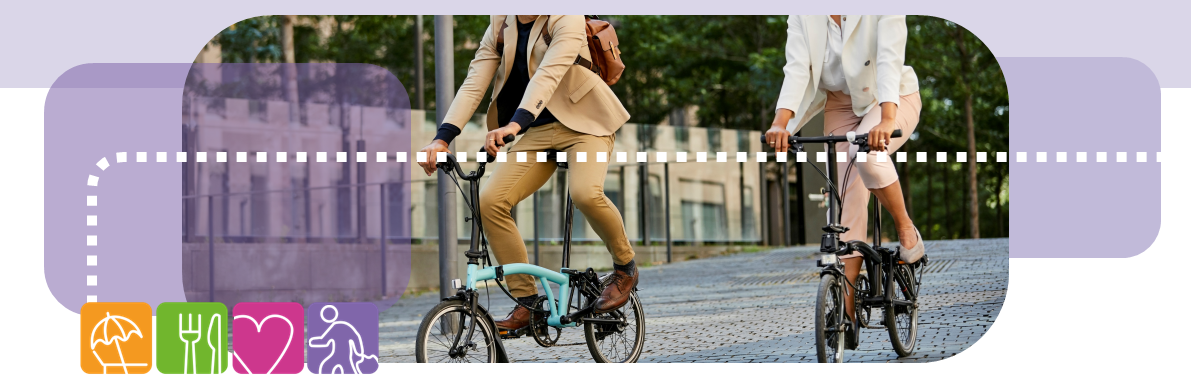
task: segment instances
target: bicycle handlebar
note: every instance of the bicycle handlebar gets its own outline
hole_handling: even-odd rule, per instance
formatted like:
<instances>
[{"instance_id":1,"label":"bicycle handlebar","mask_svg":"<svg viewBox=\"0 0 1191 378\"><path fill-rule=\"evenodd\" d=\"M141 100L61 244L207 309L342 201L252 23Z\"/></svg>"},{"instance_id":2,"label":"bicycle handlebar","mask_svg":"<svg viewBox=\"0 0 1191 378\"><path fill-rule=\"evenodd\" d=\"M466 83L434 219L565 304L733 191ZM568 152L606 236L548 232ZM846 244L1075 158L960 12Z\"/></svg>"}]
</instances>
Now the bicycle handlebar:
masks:
<instances>
[{"instance_id":1,"label":"bicycle handlebar","mask_svg":"<svg viewBox=\"0 0 1191 378\"><path fill-rule=\"evenodd\" d=\"M448 171L454 170L462 178L466 180L471 180L483 175L484 167L486 163L495 161L495 156L486 153L486 149L482 147L477 153L477 161L480 165L479 170L472 175L465 174L462 168L453 154L447 153L447 160L436 162L436 168ZM506 135L501 139L506 145L514 141L515 135ZM484 156L483 160L479 156Z\"/></svg>"},{"instance_id":2,"label":"bicycle handlebar","mask_svg":"<svg viewBox=\"0 0 1191 378\"><path fill-rule=\"evenodd\" d=\"M792 134L789 138L789 144L802 143L821 143L844 142L850 141L847 135L837 136L805 137L797 137ZM867 142L868 133L864 134L855 134L850 143L857 144L863 144ZM902 137L902 130L899 129L892 131L891 138L898 138ZM767 143L765 134L760 135L762 144Z\"/></svg>"}]
</instances>

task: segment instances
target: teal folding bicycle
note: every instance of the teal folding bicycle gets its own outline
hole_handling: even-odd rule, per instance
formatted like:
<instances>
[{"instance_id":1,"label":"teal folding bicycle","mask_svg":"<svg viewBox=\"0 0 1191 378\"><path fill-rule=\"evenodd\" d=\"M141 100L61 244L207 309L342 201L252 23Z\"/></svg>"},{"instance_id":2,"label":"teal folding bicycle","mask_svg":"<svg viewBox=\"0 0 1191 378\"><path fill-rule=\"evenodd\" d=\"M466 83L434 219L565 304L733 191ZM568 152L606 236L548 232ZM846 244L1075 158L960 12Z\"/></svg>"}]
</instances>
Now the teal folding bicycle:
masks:
<instances>
[{"instance_id":1,"label":"teal folding bicycle","mask_svg":"<svg viewBox=\"0 0 1191 378\"><path fill-rule=\"evenodd\" d=\"M556 272L536 265L519 263L492 266L478 208L479 182L491 157L482 151L476 156L486 156L488 161L478 159L478 170L465 174L455 157L449 154L446 160L438 163L438 168L460 187L455 175L470 183L464 202L471 215L464 220L471 222L471 241L465 255L468 259L466 281L452 280L457 293L443 300L426 314L419 328L416 341L416 362L509 362L501 339L530 337L542 347L573 345L579 344L557 344L563 328L583 326L587 346L593 358L598 362L629 363L638 361L644 345L644 312L635 288L627 303L618 310L600 314L593 313L594 304L604 288L608 276L601 277L591 268L582 271L568 268L574 204L568 195L566 206L561 270ZM486 308L479 303L478 282L489 281L487 287L494 283L510 298L514 298L502 283L503 277L512 274L533 275L546 292L529 308L534 314L530 325L522 329L498 332L493 319ZM567 162L552 161L561 169L567 169ZM512 142L512 135L505 138L505 144ZM557 151L547 151L550 157L556 156ZM557 285L557 292L551 290L550 283Z\"/></svg>"}]
</instances>

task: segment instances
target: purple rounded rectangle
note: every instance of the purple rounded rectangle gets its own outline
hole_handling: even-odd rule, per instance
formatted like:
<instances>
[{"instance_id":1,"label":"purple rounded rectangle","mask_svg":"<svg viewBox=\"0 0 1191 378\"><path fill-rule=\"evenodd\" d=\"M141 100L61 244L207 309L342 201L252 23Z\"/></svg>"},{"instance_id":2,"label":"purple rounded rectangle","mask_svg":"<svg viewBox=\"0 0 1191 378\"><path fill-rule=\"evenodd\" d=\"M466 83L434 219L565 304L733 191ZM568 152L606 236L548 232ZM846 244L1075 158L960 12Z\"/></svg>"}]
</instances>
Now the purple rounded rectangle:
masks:
<instances>
[{"instance_id":1,"label":"purple rounded rectangle","mask_svg":"<svg viewBox=\"0 0 1191 378\"><path fill-rule=\"evenodd\" d=\"M1011 257L1083 258L1096 257L1131 257L1144 251L1151 245L1159 230L1161 209L1160 171L1157 155L1161 147L1160 88L1154 74L1142 62L1127 58L999 58L1011 95L1009 158L1014 197L1010 207L1014 216L1010 222ZM1058 162L1059 152L1066 153L1066 162ZM1138 153L1146 153L1146 162L1139 162ZM1081 151L1087 157L1085 162L1078 162ZM1024 153L1026 162L1018 162L1019 153ZM1117 162L1122 151L1126 162ZM1045 154L1045 162L1040 162L1039 153ZM1097 161L1103 152L1105 162Z\"/></svg>"},{"instance_id":2,"label":"purple rounded rectangle","mask_svg":"<svg viewBox=\"0 0 1191 378\"><path fill-rule=\"evenodd\" d=\"M76 312L88 301L150 303L218 300L233 308L237 302L282 301L318 302L333 297L362 302L402 294L409 279L411 251L408 228L408 179L366 183L367 200L390 204L387 244L380 248L376 206L370 206L367 232L354 239L336 235L321 238L269 230L264 235L236 236L221 230L209 236L208 196L226 194L214 182L217 147L205 144L224 132L235 145L226 153L235 173L260 173L247 162L234 162L237 153L251 152L255 163L261 153L276 164L277 153L316 152L326 145L297 144L289 147L271 141L291 134L324 135L331 103L349 110L344 118L366 139L381 133L384 138L367 140L368 163L351 164L386 173L385 177L407 178L409 165L375 158L377 152L409 150L410 114L407 91L387 69L367 64L298 64L295 71L305 75L300 88L302 108L318 109L292 113L296 130L263 121L268 118L285 119L287 100L275 85L282 72L277 64L86 64L64 72L47 94L45 109L45 235L44 266L47 285L61 305ZM237 196L248 201L258 194L278 199L294 196L287 165L259 177L272 183L268 190ZM235 122L257 124L260 143L238 135ZM278 206L258 212L279 220L298 219ZM312 127L296 116L325 120ZM333 127L334 148L339 148L340 127ZM193 114L200 110L211 117L202 124ZM216 239L215 260L208 251L209 239ZM215 119L228 119L220 130ZM332 189L309 188L326 194ZM204 109L190 106L202 102ZM372 180L385 180L374 173Z\"/></svg>"},{"instance_id":3,"label":"purple rounded rectangle","mask_svg":"<svg viewBox=\"0 0 1191 378\"><path fill-rule=\"evenodd\" d=\"M365 302L353 302L351 303L314 303L307 310L306 314L308 331L307 347L307 370L316 374L372 374L379 368L379 310L374 304Z\"/></svg>"}]
</instances>

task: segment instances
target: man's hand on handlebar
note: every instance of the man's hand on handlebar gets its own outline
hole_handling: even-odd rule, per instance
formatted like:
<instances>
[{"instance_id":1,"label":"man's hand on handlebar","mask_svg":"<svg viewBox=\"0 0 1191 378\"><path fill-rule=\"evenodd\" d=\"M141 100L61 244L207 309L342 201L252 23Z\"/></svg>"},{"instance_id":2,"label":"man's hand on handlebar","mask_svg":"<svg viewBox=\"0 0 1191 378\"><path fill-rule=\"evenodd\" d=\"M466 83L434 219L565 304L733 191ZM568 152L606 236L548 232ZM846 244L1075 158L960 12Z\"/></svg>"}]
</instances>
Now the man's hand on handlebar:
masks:
<instances>
[{"instance_id":1,"label":"man's hand on handlebar","mask_svg":"<svg viewBox=\"0 0 1191 378\"><path fill-rule=\"evenodd\" d=\"M436 163L437 153L440 152L450 153L449 147L447 143L438 139L436 139L419 151L426 153L427 157L426 161L418 163L424 170L428 176L433 174L436 170Z\"/></svg>"},{"instance_id":2,"label":"man's hand on handlebar","mask_svg":"<svg viewBox=\"0 0 1191 378\"><path fill-rule=\"evenodd\" d=\"M790 134L784 126L774 125L765 133L765 140L770 147L774 148L775 152L781 153L786 152L790 146L789 143L789 138Z\"/></svg>"},{"instance_id":3,"label":"man's hand on handlebar","mask_svg":"<svg viewBox=\"0 0 1191 378\"><path fill-rule=\"evenodd\" d=\"M514 136L521 131L521 126L515 122L511 122L507 125L493 130L488 133L485 138L485 149L488 154L494 157L502 147L506 145L505 139L510 136Z\"/></svg>"}]
</instances>

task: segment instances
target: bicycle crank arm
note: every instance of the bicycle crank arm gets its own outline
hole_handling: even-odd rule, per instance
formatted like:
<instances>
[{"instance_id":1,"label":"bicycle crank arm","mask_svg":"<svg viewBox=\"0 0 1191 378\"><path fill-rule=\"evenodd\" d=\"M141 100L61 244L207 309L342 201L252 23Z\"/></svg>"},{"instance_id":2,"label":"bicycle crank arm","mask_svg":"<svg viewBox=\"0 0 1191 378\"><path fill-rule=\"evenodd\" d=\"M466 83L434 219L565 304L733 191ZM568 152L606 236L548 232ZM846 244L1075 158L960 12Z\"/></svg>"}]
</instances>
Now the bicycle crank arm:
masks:
<instances>
[{"instance_id":1,"label":"bicycle crank arm","mask_svg":"<svg viewBox=\"0 0 1191 378\"><path fill-rule=\"evenodd\" d=\"M589 322L595 324L618 325L623 325L625 321L617 319L610 319L588 318L582 318L581 320L584 322Z\"/></svg>"},{"instance_id":2,"label":"bicycle crank arm","mask_svg":"<svg viewBox=\"0 0 1191 378\"><path fill-rule=\"evenodd\" d=\"M594 309L594 304L585 308L570 314L568 314L560 318L560 323L565 324L572 323L576 319L582 319L582 317L588 315L592 313Z\"/></svg>"}]
</instances>

